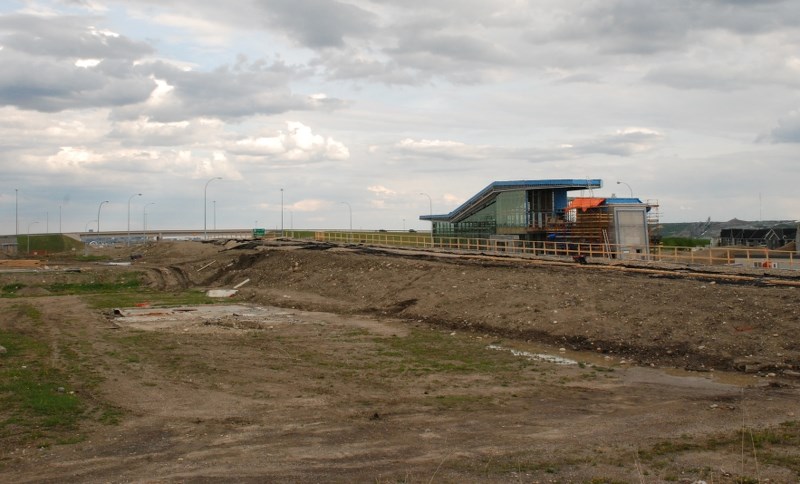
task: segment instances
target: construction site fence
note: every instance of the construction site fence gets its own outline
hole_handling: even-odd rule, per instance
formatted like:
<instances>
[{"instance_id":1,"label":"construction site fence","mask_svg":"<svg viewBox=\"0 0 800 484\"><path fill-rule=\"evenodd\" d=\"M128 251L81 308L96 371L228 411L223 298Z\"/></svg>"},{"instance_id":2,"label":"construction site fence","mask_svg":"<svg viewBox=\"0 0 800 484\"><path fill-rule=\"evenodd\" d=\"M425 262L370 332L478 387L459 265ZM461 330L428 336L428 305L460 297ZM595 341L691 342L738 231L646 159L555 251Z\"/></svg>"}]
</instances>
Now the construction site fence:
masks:
<instances>
[{"instance_id":1,"label":"construction site fence","mask_svg":"<svg viewBox=\"0 0 800 484\"><path fill-rule=\"evenodd\" d=\"M674 263L688 265L735 265L754 268L800 270L800 257L796 252L769 250L763 248L723 247L706 248L651 246L638 246L614 244L567 242L559 241L531 241L511 239L443 237L422 233L323 231L316 231L314 235L315 240L323 242L434 249L536 257L561 257L567 259L579 257L615 260L630 260Z\"/></svg>"}]
</instances>

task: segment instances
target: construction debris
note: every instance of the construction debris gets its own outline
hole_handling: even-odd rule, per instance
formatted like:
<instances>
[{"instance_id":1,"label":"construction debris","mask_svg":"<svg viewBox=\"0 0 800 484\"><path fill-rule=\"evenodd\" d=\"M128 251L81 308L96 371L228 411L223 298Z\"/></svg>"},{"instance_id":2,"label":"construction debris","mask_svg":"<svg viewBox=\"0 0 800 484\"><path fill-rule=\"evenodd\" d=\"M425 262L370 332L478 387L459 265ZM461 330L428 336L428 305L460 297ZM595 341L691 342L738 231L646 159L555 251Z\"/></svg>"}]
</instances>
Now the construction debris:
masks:
<instances>
[{"instance_id":1,"label":"construction debris","mask_svg":"<svg viewBox=\"0 0 800 484\"><path fill-rule=\"evenodd\" d=\"M246 279L240 283L234 286L234 289L238 289L243 286L249 282L250 282L250 278Z\"/></svg>"}]
</instances>

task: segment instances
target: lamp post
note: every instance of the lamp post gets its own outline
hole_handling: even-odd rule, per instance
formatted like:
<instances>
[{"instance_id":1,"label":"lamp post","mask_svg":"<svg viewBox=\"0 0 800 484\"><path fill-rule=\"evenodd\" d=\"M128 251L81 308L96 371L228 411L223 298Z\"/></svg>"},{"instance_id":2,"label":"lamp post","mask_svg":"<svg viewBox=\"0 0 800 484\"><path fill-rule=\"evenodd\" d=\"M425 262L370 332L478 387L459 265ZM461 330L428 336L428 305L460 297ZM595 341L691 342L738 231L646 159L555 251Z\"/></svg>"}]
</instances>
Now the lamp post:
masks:
<instances>
[{"instance_id":1,"label":"lamp post","mask_svg":"<svg viewBox=\"0 0 800 484\"><path fill-rule=\"evenodd\" d=\"M38 221L33 221L35 222L31 222L28 226L27 235L27 249L26 251L29 255L30 251L30 229L32 225L39 223Z\"/></svg>"},{"instance_id":2,"label":"lamp post","mask_svg":"<svg viewBox=\"0 0 800 484\"><path fill-rule=\"evenodd\" d=\"M101 202L98 208L97 220L97 231L99 235L100 229L100 212L103 205L104 204L105 204L110 202L106 200Z\"/></svg>"},{"instance_id":3,"label":"lamp post","mask_svg":"<svg viewBox=\"0 0 800 484\"><path fill-rule=\"evenodd\" d=\"M432 218L432 199L430 195L426 193L420 193L420 195L426 196L429 200L429 214L431 218L431 246L433 249L434 243L434 224Z\"/></svg>"},{"instance_id":4,"label":"lamp post","mask_svg":"<svg viewBox=\"0 0 800 484\"><path fill-rule=\"evenodd\" d=\"M139 193L130 196L128 202L128 207L127 228L127 246L130 246L130 236L131 238L130 229L130 210L132 197L133 198L137 196L143 196L141 195L143 194Z\"/></svg>"},{"instance_id":5,"label":"lamp post","mask_svg":"<svg viewBox=\"0 0 800 484\"><path fill-rule=\"evenodd\" d=\"M352 242L352 209L351 205L347 202L339 202L343 204L344 204L348 207L349 211L349 229L348 242Z\"/></svg>"},{"instance_id":6,"label":"lamp post","mask_svg":"<svg viewBox=\"0 0 800 484\"><path fill-rule=\"evenodd\" d=\"M143 236L144 242L146 245L147 241L147 206L156 204L154 203L156 202L149 202L143 206Z\"/></svg>"},{"instance_id":7,"label":"lamp post","mask_svg":"<svg viewBox=\"0 0 800 484\"><path fill-rule=\"evenodd\" d=\"M18 189L15 188L15 236L18 236L18 230L19 226L18 221Z\"/></svg>"},{"instance_id":8,"label":"lamp post","mask_svg":"<svg viewBox=\"0 0 800 484\"><path fill-rule=\"evenodd\" d=\"M284 197L283 199L284 193L284 189L282 188L280 189L281 195L281 237L285 236L284 235Z\"/></svg>"},{"instance_id":9,"label":"lamp post","mask_svg":"<svg viewBox=\"0 0 800 484\"><path fill-rule=\"evenodd\" d=\"M213 177L206 182L204 189L204 239L207 239L207 190L208 186L212 181L217 180L221 180L221 177Z\"/></svg>"},{"instance_id":10,"label":"lamp post","mask_svg":"<svg viewBox=\"0 0 800 484\"><path fill-rule=\"evenodd\" d=\"M633 193L633 191L631 187L628 183L621 181L617 181L616 184L622 184L628 187L630 194L630 198L634 198Z\"/></svg>"}]
</instances>

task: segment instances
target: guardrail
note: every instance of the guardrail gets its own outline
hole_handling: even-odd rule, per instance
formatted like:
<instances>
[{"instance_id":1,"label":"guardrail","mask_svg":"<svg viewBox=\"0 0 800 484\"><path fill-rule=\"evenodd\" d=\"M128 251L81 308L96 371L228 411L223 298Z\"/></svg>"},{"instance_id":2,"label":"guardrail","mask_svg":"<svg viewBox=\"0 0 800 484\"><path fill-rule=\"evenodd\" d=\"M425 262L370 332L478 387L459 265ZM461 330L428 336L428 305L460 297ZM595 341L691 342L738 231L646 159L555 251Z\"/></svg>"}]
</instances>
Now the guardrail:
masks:
<instances>
[{"instance_id":1,"label":"guardrail","mask_svg":"<svg viewBox=\"0 0 800 484\"><path fill-rule=\"evenodd\" d=\"M654 246L648 251L643 247L614 244L553 242L549 241L530 241L511 239L491 239L444 237L431 238L430 234L416 233L321 231L316 231L314 240L338 243L354 243L402 247L435 248L449 250L482 252L496 254L515 254L527 256L551 256L569 258L580 256L624 260L634 260L675 263L689 265L736 265L755 268L800 270L800 258L796 252L769 250L762 248L727 247L709 248L674 247Z\"/></svg>"}]
</instances>

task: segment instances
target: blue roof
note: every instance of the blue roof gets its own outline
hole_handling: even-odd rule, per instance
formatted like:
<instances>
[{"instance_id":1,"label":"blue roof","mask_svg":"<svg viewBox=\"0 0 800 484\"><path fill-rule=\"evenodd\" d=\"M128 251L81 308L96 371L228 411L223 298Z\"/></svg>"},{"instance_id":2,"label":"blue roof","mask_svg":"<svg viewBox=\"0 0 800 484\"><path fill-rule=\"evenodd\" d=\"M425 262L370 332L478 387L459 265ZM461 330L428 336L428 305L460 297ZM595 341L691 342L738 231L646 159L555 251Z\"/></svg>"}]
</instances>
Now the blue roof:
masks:
<instances>
[{"instance_id":1,"label":"blue roof","mask_svg":"<svg viewBox=\"0 0 800 484\"><path fill-rule=\"evenodd\" d=\"M613 204L642 204L643 202L638 198L606 198L604 203L609 205Z\"/></svg>"},{"instance_id":2,"label":"blue roof","mask_svg":"<svg viewBox=\"0 0 800 484\"><path fill-rule=\"evenodd\" d=\"M457 217L461 214L492 198L498 193L508 191L531 189L563 189L567 191L571 190L594 189L602 188L602 180L598 179L590 179L557 179L535 180L497 181L490 184L468 200L448 214L440 215L425 215L419 216L420 220L426 220L449 221Z\"/></svg>"}]
</instances>

